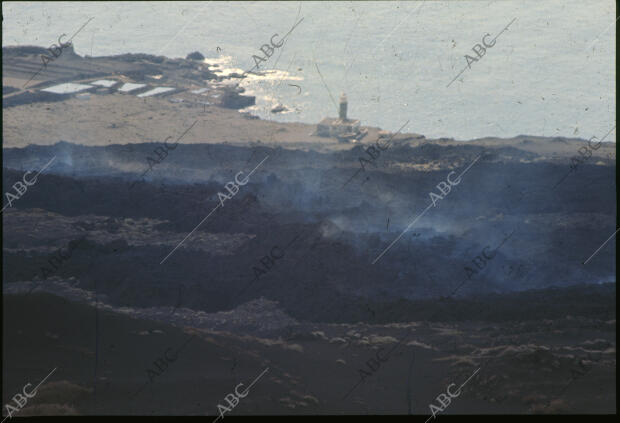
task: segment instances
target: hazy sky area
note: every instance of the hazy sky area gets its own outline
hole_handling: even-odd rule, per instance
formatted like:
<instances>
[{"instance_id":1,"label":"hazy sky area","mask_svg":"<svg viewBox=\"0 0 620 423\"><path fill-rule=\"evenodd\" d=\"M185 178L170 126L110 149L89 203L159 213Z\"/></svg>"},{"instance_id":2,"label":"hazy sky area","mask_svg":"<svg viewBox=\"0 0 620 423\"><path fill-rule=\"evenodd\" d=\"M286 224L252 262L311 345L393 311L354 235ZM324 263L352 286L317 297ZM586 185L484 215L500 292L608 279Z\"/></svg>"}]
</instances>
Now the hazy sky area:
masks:
<instances>
[{"instance_id":1,"label":"hazy sky area","mask_svg":"<svg viewBox=\"0 0 620 423\"><path fill-rule=\"evenodd\" d=\"M284 45L263 67L281 71L268 76L242 83L258 100L253 112L270 120L314 122L337 113L317 70L317 65L334 99L346 91L349 101L349 116L361 119L363 125L377 126L394 131L410 120L404 131L421 133L429 137L450 137L463 140L488 136L510 137L521 134L549 136L601 137L615 125L615 3L611 1L517 1L289 2L95 2L3 3L3 46L31 44L48 47L63 33L71 35L91 17L95 17L73 41L78 55L110 55L126 53L146 53L180 57L197 50L227 68L250 69L254 64L252 57L276 32L281 36L303 17ZM496 44L449 86L450 81L467 65L466 54L476 57L472 49L487 32L493 38L512 22L511 26L497 38ZM275 116L267 111L278 102L288 107L291 112ZM301 86L302 94L289 83ZM607 140L615 141L615 130Z\"/></svg>"}]
</instances>

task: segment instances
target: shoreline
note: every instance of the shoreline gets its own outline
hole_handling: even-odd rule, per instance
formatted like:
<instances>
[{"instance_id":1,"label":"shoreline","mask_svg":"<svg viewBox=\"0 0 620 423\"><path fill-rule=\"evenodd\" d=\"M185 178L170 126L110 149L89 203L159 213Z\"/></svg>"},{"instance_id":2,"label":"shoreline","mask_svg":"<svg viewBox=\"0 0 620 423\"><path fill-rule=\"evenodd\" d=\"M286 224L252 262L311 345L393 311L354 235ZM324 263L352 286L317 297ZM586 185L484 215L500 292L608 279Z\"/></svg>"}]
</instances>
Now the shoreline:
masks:
<instances>
[{"instance_id":1,"label":"shoreline","mask_svg":"<svg viewBox=\"0 0 620 423\"><path fill-rule=\"evenodd\" d=\"M339 142L337 138L316 136L316 124L300 122L281 122L263 119L245 110L255 105L256 97L246 95L245 88L239 86L246 76L223 69L218 76L217 59L207 59L198 52L189 54L197 59L176 59L139 53L97 57L78 56L70 46L24 90L17 87L29 78L31 70L36 68L42 48L34 46L2 47L5 58L3 65L3 148L23 148L29 145L53 145L61 141L88 146L122 145L161 142L168 136L176 138L191 122L198 120L198 125L183 138L183 144L203 144L259 145L319 151L341 151L372 145L383 137L394 136L394 141L415 147L428 143L444 146L459 146L512 147L549 156L568 157L574 155L586 139L521 135L510 138L487 137L469 140L449 138L430 139L418 133L393 133L377 127L362 125L369 133L357 142ZM64 82L88 83L98 79L125 82L145 84L145 88L134 93L122 93L112 88L98 88L71 95L40 93L40 89ZM138 99L139 93L156 86L169 86L176 89L172 92ZM602 157L615 158L615 142L607 141L593 154ZM24 104L10 105L6 100L25 95ZM71 119L57 119L56 108ZM116 69L106 73L105 69Z\"/></svg>"}]
</instances>

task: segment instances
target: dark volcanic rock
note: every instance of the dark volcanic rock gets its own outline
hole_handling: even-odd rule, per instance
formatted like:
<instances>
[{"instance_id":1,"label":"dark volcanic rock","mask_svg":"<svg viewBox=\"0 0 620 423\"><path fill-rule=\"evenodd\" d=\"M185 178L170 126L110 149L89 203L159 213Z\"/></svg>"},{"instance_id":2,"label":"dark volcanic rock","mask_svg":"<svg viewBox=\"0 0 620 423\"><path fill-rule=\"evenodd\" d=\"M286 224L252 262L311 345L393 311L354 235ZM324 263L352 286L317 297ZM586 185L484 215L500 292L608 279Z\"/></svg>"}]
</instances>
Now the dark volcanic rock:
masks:
<instances>
[{"instance_id":1,"label":"dark volcanic rock","mask_svg":"<svg viewBox=\"0 0 620 423\"><path fill-rule=\"evenodd\" d=\"M3 95L9 94L13 92L18 91L18 89L10 86L4 86L3 85L2 90Z\"/></svg>"},{"instance_id":2,"label":"dark volcanic rock","mask_svg":"<svg viewBox=\"0 0 620 423\"><path fill-rule=\"evenodd\" d=\"M280 104L277 105L277 106L271 109L271 113L275 114L276 113L280 113L288 110L289 109Z\"/></svg>"},{"instance_id":3,"label":"dark volcanic rock","mask_svg":"<svg viewBox=\"0 0 620 423\"><path fill-rule=\"evenodd\" d=\"M129 54L116 55L110 57L121 61L132 62L139 62L143 61L161 64L166 60L166 56L158 56L146 54L138 53L140 54L135 54L127 53Z\"/></svg>"},{"instance_id":4,"label":"dark volcanic rock","mask_svg":"<svg viewBox=\"0 0 620 423\"><path fill-rule=\"evenodd\" d=\"M224 107L234 109L240 109L254 105L256 100L254 96L243 96L234 91L227 91L222 95L221 106Z\"/></svg>"},{"instance_id":5,"label":"dark volcanic rock","mask_svg":"<svg viewBox=\"0 0 620 423\"><path fill-rule=\"evenodd\" d=\"M36 46L11 46L2 48L2 53L4 57L16 57L29 55L33 55L44 54L49 53L45 48Z\"/></svg>"},{"instance_id":6,"label":"dark volcanic rock","mask_svg":"<svg viewBox=\"0 0 620 423\"><path fill-rule=\"evenodd\" d=\"M12 107L35 102L56 102L65 100L68 97L65 95L61 95L39 91L33 92L26 91L22 93L3 99L3 108L8 107Z\"/></svg>"},{"instance_id":7,"label":"dark volcanic rock","mask_svg":"<svg viewBox=\"0 0 620 423\"><path fill-rule=\"evenodd\" d=\"M205 59L205 58L200 52L196 51L187 55L186 60L196 60L201 61Z\"/></svg>"}]
</instances>

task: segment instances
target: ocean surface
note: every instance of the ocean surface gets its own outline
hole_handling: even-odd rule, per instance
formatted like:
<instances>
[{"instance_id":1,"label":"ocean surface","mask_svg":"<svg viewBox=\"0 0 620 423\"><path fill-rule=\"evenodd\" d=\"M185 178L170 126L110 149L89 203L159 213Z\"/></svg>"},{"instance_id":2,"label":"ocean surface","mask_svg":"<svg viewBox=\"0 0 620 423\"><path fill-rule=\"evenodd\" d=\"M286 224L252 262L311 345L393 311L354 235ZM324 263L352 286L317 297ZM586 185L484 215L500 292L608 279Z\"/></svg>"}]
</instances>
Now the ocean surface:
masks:
<instances>
[{"instance_id":1,"label":"ocean surface","mask_svg":"<svg viewBox=\"0 0 620 423\"><path fill-rule=\"evenodd\" d=\"M363 124L395 131L409 121L402 131L463 140L490 136L510 137L522 134L545 136L602 137L615 125L615 4L612 0L564 1L519 0L515 1L288 2L45 2L3 3L3 45L37 45L49 48L63 32L69 37L91 18L95 17L73 40L77 54L98 56L128 53L145 53L181 57L197 50L226 72L249 70L255 65L252 55L264 56L258 49L277 33L276 42L303 18L286 39L286 43L258 68L271 71L242 83L258 99L251 112L267 119L315 123L327 116L336 116L338 96L345 91L349 101L349 117L360 118ZM466 54L478 59L472 49L488 32L487 45L497 35L496 44L468 68ZM270 114L271 108L280 103L289 110L282 114ZM615 129L606 141L615 141ZM451 82L464 69L459 78Z\"/></svg>"}]
</instances>

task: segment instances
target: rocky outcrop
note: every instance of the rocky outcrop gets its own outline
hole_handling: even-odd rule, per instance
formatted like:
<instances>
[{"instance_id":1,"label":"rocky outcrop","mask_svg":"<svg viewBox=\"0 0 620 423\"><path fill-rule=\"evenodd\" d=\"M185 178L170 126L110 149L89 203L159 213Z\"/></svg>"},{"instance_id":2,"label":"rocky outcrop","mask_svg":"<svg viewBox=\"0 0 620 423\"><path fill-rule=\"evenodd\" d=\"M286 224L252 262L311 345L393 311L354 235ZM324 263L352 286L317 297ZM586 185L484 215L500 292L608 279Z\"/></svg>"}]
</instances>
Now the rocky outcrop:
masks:
<instances>
[{"instance_id":1,"label":"rocky outcrop","mask_svg":"<svg viewBox=\"0 0 620 423\"><path fill-rule=\"evenodd\" d=\"M226 91L222 94L220 106L232 109L242 109L253 105L257 102L255 96L247 96L241 95L236 91L232 89Z\"/></svg>"},{"instance_id":2,"label":"rocky outcrop","mask_svg":"<svg viewBox=\"0 0 620 423\"><path fill-rule=\"evenodd\" d=\"M270 110L272 114L280 113L286 111L288 111L288 108L281 104L279 104Z\"/></svg>"},{"instance_id":3,"label":"rocky outcrop","mask_svg":"<svg viewBox=\"0 0 620 423\"><path fill-rule=\"evenodd\" d=\"M200 52L196 51L187 55L186 60L192 60L201 61L205 59L205 58Z\"/></svg>"}]
</instances>

